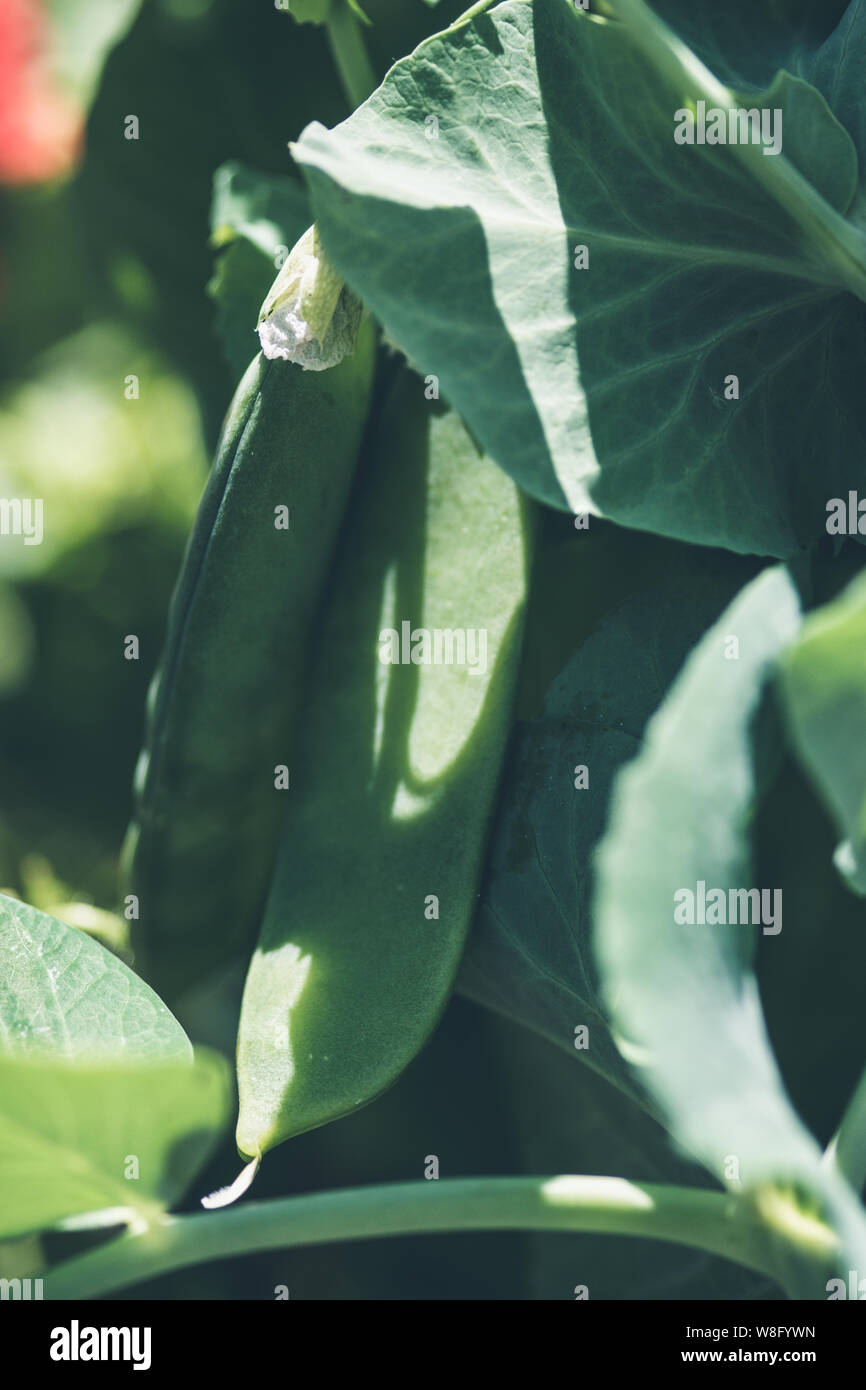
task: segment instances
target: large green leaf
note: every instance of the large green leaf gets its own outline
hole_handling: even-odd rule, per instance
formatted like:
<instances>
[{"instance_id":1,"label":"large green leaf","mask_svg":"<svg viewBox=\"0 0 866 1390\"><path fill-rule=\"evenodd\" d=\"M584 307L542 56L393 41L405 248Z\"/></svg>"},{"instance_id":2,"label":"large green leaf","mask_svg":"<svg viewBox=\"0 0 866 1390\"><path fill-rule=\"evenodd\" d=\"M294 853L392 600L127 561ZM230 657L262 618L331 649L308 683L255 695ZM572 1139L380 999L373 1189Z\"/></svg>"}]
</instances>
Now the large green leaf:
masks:
<instances>
[{"instance_id":1,"label":"large green leaf","mask_svg":"<svg viewBox=\"0 0 866 1390\"><path fill-rule=\"evenodd\" d=\"M626 1071L605 1022L592 956L591 907L591 856L606 824L611 786L618 768L638 751L644 727L694 643L753 572L755 561L635 535L594 521L588 532L578 531L564 518L550 513L535 569L515 729L489 852L480 907L460 976L460 988L471 997L522 1022L620 1084L627 1084Z\"/></svg>"},{"instance_id":2,"label":"large green leaf","mask_svg":"<svg viewBox=\"0 0 866 1390\"><path fill-rule=\"evenodd\" d=\"M798 750L845 838L836 852L836 865L859 894L866 894L866 575L853 582L838 599L810 615L798 640L784 660L782 685Z\"/></svg>"},{"instance_id":3,"label":"large green leaf","mask_svg":"<svg viewBox=\"0 0 866 1390\"><path fill-rule=\"evenodd\" d=\"M192 1061L192 1047L179 1023L149 986L124 964L88 935L15 899L0 895L0 1053L68 1059L110 1059L116 1061Z\"/></svg>"},{"instance_id":4,"label":"large green leaf","mask_svg":"<svg viewBox=\"0 0 866 1390\"><path fill-rule=\"evenodd\" d=\"M179 1197L210 1154L228 1115L229 1091L227 1066L218 1055L199 1051L194 1062L154 1063L75 1063L20 1056L0 1058L0 1239L65 1224L82 1226L117 1224L152 1215Z\"/></svg>"},{"instance_id":5,"label":"large green leaf","mask_svg":"<svg viewBox=\"0 0 866 1390\"><path fill-rule=\"evenodd\" d=\"M780 1250L809 1231L809 1218L821 1210L843 1237L838 1266L866 1255L866 1220L851 1191L822 1167L819 1147L801 1123L788 1100L766 1032L756 982L749 964L754 930L746 924L684 924L675 919L676 896L682 890L751 888L747 827L755 788L748 729L773 661L796 636L800 620L798 598L786 571L777 568L756 578L707 633L649 726L641 755L621 773L615 787L610 826L599 850L596 898L598 949L609 1008L645 1083L666 1114L672 1134L722 1181L752 1194L768 1220L783 1236ZM813 1250L804 1265L786 1250L788 1283L803 1296L816 1297L834 1261ZM764 932L784 925L776 902L774 924L762 917Z\"/></svg>"},{"instance_id":6,"label":"large green leaf","mask_svg":"<svg viewBox=\"0 0 866 1390\"><path fill-rule=\"evenodd\" d=\"M782 73L770 91L747 102L783 109L783 155L764 157L756 147L679 146L673 141L674 113L696 94L676 64L686 61L665 35L637 43L631 25L576 11L566 0L512 0L452 33L432 38L392 69L381 88L334 132L310 125L293 151L308 180L324 244L345 277L424 372L432 373L495 459L533 494L554 505L597 511L627 525L742 551L784 555L822 531L826 496L866 483L866 397L859 386L866 364L863 305L844 286L863 291L866 240L844 217L858 186L858 151L820 93L802 79ZM738 376L740 399L725 399L726 377ZM589 250L589 270L574 268L578 245Z\"/></svg>"}]
</instances>

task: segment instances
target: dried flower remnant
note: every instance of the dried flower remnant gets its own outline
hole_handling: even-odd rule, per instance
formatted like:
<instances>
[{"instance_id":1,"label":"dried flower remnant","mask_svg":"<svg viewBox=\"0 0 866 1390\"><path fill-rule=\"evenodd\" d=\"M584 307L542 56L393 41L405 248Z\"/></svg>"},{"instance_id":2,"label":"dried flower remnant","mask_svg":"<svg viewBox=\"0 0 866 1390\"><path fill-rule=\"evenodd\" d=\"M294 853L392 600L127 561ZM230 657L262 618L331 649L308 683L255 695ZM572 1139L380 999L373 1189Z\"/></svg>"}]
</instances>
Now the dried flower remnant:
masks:
<instances>
[{"instance_id":1,"label":"dried flower remnant","mask_svg":"<svg viewBox=\"0 0 866 1390\"><path fill-rule=\"evenodd\" d=\"M268 358L282 358L299 364L306 370L323 370L336 365L354 350L362 314L362 303L344 283L322 247L317 228L313 225L301 237L287 258L261 308L257 329L263 354Z\"/></svg>"}]
</instances>

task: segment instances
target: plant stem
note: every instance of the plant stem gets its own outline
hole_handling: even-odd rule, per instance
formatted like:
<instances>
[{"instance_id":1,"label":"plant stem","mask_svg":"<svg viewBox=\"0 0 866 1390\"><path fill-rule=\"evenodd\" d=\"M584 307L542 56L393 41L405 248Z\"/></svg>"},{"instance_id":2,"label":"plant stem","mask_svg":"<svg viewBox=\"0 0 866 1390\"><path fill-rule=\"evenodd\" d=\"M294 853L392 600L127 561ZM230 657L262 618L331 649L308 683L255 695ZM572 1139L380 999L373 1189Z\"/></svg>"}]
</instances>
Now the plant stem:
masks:
<instances>
[{"instance_id":1,"label":"plant stem","mask_svg":"<svg viewBox=\"0 0 866 1390\"><path fill-rule=\"evenodd\" d=\"M469 23L475 18L491 7L498 0L476 0L476 3L472 5L448 26L444 33L450 33L460 28ZM437 35L434 37L441 37L441 35Z\"/></svg>"},{"instance_id":2,"label":"plant stem","mask_svg":"<svg viewBox=\"0 0 866 1390\"><path fill-rule=\"evenodd\" d=\"M830 204L782 153L765 158L761 144L733 143L729 147L758 181L797 222L822 263L830 262L839 283L850 290L862 300L866 300L866 237ZM661 74L683 94L706 100L707 105L728 109L738 104L737 99L657 15L644 0L603 0L604 12L626 24L629 33Z\"/></svg>"},{"instance_id":3,"label":"plant stem","mask_svg":"<svg viewBox=\"0 0 866 1390\"><path fill-rule=\"evenodd\" d=\"M446 1180L362 1187L241 1205L217 1212L164 1218L140 1233L131 1233L43 1275L47 1299L74 1299L98 1296L197 1263L268 1249L387 1236L474 1230L538 1230L606 1233L667 1240L709 1251L774 1277L762 1226L735 1197L699 1189L635 1183L612 1177L564 1176Z\"/></svg>"},{"instance_id":4,"label":"plant stem","mask_svg":"<svg viewBox=\"0 0 866 1390\"><path fill-rule=\"evenodd\" d=\"M326 24L326 33L333 58L349 103L353 109L362 104L375 89L378 84L366 51L359 21L346 0L333 0Z\"/></svg>"},{"instance_id":5,"label":"plant stem","mask_svg":"<svg viewBox=\"0 0 866 1390\"><path fill-rule=\"evenodd\" d=\"M866 1073L864 1071L847 1106L839 1127L827 1147L824 1157L827 1164L834 1167L848 1182L858 1194L862 1191L866 1178Z\"/></svg>"}]
</instances>

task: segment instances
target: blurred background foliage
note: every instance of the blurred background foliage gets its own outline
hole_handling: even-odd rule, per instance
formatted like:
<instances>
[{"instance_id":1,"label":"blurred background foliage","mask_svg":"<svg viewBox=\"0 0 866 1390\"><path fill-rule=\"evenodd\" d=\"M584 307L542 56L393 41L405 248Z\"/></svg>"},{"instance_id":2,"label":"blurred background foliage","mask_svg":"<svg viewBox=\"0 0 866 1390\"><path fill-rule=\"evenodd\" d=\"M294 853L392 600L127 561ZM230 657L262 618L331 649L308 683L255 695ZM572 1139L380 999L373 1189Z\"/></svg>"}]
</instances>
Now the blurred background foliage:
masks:
<instances>
[{"instance_id":1,"label":"blurred background foliage","mask_svg":"<svg viewBox=\"0 0 866 1390\"><path fill-rule=\"evenodd\" d=\"M332 125L348 113L321 30L297 24L266 0L4 0L0 13L0 496L44 499L44 544L0 535L0 886L95 933L118 950L117 856L128 818L132 775L141 740L146 689L160 652L171 591L224 410L255 341L243 315L266 291L284 238L305 226L305 197L286 146L311 119ZM270 1156L257 1182L257 1197L358 1183L420 1178L428 1155L437 1155L442 1176L528 1172L608 1172L657 1180L702 1181L649 1119L586 1068L520 1029L456 997L432 1043L391 1092L358 1114L293 1141ZM492 1234L405 1239L260 1255L183 1272L126 1296L262 1299L286 1284L292 1298L573 1298L576 1284L606 1298L767 1297L773 1290L723 1262L669 1247L616 1239ZM787 763L776 777L758 826L765 882L803 880L764 978L770 1021L795 1100L819 1131L829 1133L859 1062L857 984L863 947L855 903L831 869L833 832L799 775ZM364 33L377 72L465 8L461 1L363 0L373 24ZM239 978L189 1004L202 1022L196 1036L230 1052ZM238 1163L229 1137L200 1183L202 1192L228 1181ZM829 914L834 920L833 949L815 947ZM124 660L124 637L139 636L140 661ZM123 136L129 115L139 118L139 139ZM248 166L270 177L248 181ZM48 1240L68 1251L70 1236Z\"/></svg>"},{"instance_id":2,"label":"blurred background foliage","mask_svg":"<svg viewBox=\"0 0 866 1390\"><path fill-rule=\"evenodd\" d=\"M208 283L216 276L267 288L274 271L266 256L245 248L220 257L231 215L215 208L214 244L210 241L213 175L226 161L241 161L273 175L282 207L293 196L302 216L304 196L286 146L312 118L333 124L348 113L322 31L295 23L268 0L5 0L0 19L0 496L43 498L46 536L40 546L24 546L21 537L0 537L0 884L24 890L19 866L25 853L43 853L72 894L111 906L148 681L159 656L170 592L225 408L243 367L243 351L228 352ZM420 0L372 0L367 42L380 73L434 27L430 9ZM141 660L123 660L123 637L139 635ZM259 209L258 249L267 248L267 209ZM126 117L138 117L138 140L124 138ZM129 398L129 377L138 377L138 398ZM445 21L461 7L441 5ZM247 359L257 346L251 323Z\"/></svg>"}]
</instances>

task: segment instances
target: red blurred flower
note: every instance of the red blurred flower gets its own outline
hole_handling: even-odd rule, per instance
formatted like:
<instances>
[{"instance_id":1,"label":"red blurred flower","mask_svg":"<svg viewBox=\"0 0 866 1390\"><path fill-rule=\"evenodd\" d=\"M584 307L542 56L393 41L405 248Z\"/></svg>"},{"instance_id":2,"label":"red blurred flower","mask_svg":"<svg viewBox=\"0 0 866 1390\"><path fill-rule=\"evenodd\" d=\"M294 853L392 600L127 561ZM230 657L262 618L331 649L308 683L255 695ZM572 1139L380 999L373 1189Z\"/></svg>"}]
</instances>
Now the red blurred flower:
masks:
<instances>
[{"instance_id":1,"label":"red blurred flower","mask_svg":"<svg viewBox=\"0 0 866 1390\"><path fill-rule=\"evenodd\" d=\"M0 0L0 183L18 184L39 182L67 171L74 162L80 146L83 122L82 114L61 90L53 76L48 61L49 25L39 0Z\"/></svg>"}]
</instances>

